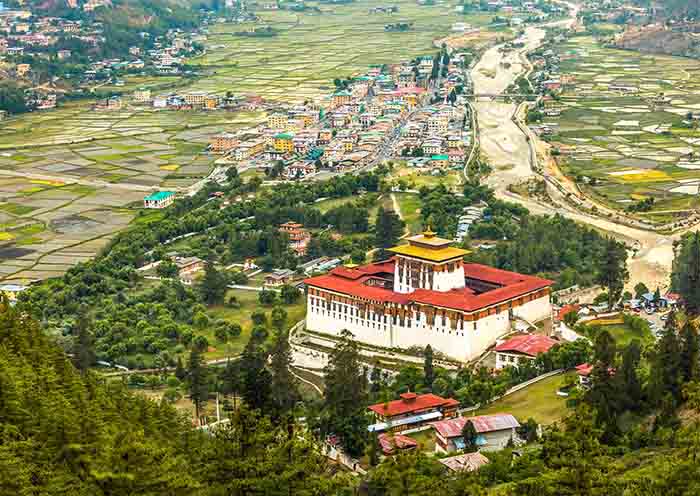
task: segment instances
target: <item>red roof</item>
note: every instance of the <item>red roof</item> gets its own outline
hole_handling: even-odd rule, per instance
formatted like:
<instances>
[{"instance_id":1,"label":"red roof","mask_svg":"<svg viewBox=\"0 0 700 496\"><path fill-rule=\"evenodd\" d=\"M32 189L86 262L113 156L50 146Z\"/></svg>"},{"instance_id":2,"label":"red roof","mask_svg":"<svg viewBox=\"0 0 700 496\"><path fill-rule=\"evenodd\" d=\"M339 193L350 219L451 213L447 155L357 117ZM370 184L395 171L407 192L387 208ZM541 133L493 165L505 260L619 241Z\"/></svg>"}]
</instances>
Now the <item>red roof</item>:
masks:
<instances>
[{"instance_id":1,"label":"red roof","mask_svg":"<svg viewBox=\"0 0 700 496\"><path fill-rule=\"evenodd\" d=\"M472 312L551 286L553 281L494 268L479 264L464 264L465 278L490 284L497 288L477 294L468 287L445 292L419 289L409 294L397 293L390 289L365 285L370 276L385 275L389 278L393 278L395 262L393 258L387 261L355 268L339 267L324 275L310 278L304 281L306 285L379 302L391 302L406 305L413 302L451 309Z\"/></svg>"},{"instance_id":2,"label":"red roof","mask_svg":"<svg viewBox=\"0 0 700 496\"><path fill-rule=\"evenodd\" d=\"M385 455L389 455L393 453L395 449L399 450L416 448L418 444L415 440L407 436L399 434L391 434L383 433L378 436L378 440L382 450Z\"/></svg>"},{"instance_id":3,"label":"red roof","mask_svg":"<svg viewBox=\"0 0 700 496\"><path fill-rule=\"evenodd\" d=\"M471 422L474 426L477 433L491 432L515 428L521 426L511 414L498 413L498 414L477 416L471 417L459 417L431 423L434 428L442 437L447 438L461 437L463 429L467 421Z\"/></svg>"},{"instance_id":4,"label":"red roof","mask_svg":"<svg viewBox=\"0 0 700 496\"><path fill-rule=\"evenodd\" d=\"M593 369L593 364L584 363L575 367L576 370L578 375L586 377L590 375Z\"/></svg>"},{"instance_id":5,"label":"red roof","mask_svg":"<svg viewBox=\"0 0 700 496\"><path fill-rule=\"evenodd\" d=\"M580 310L580 305L576 304L572 304L574 305L566 305L561 308L558 312L557 314L557 318L560 322L561 321L563 320L565 315L569 313L574 311L578 312L579 308Z\"/></svg>"},{"instance_id":6,"label":"red roof","mask_svg":"<svg viewBox=\"0 0 700 496\"><path fill-rule=\"evenodd\" d=\"M559 342L547 336L531 334L522 335L516 336L496 346L495 351L500 352L514 352L523 354L534 357L541 353L545 353L553 346Z\"/></svg>"},{"instance_id":7,"label":"red roof","mask_svg":"<svg viewBox=\"0 0 700 496\"><path fill-rule=\"evenodd\" d=\"M433 394L427 394L417 395L414 393L403 393L400 400L396 400L386 403L379 403L368 407L369 409L382 416L387 417L391 417L418 412L425 410L441 408L452 406L456 406L460 403L451 398L446 399Z\"/></svg>"}]
</instances>

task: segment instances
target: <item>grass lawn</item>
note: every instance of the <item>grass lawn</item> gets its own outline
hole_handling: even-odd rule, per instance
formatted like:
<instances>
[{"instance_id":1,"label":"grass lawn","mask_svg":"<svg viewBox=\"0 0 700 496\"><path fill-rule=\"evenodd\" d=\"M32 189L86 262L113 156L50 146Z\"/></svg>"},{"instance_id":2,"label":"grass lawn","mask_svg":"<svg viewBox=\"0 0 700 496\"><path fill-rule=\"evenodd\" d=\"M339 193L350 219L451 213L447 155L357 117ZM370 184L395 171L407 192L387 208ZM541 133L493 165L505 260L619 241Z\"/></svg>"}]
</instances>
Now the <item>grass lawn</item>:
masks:
<instances>
[{"instance_id":1,"label":"grass lawn","mask_svg":"<svg viewBox=\"0 0 700 496\"><path fill-rule=\"evenodd\" d=\"M509 413L513 415L520 421L524 421L531 417L539 423L546 425L557 421L567 414L566 398L557 396L556 391L566 383L564 375L557 375L543 380L510 395L474 412L475 415L502 413Z\"/></svg>"},{"instance_id":2,"label":"grass lawn","mask_svg":"<svg viewBox=\"0 0 700 496\"><path fill-rule=\"evenodd\" d=\"M653 341L653 336L647 325L642 330L636 330L627 325L620 319L596 320L586 322L587 325L597 325L601 326L610 333L617 343L618 348L622 348L628 345L632 340L636 339L643 343ZM596 336L588 336L593 340Z\"/></svg>"},{"instance_id":3,"label":"grass lawn","mask_svg":"<svg viewBox=\"0 0 700 496\"><path fill-rule=\"evenodd\" d=\"M216 340L213 325L197 333L206 336L210 344L210 351L205 354L206 359L219 359L240 354L249 340L253 326L250 317L253 312L259 309L265 311L269 319L273 307L266 307L259 304L257 291L237 290L228 290L226 299L235 295L240 304L240 308L232 308L224 306L216 306L209 309L209 316L213 319L220 319L241 325L242 329L241 335L230 340L226 343L221 343ZM281 306L288 312L287 326L290 327L303 318L306 312L306 302L302 295L296 304Z\"/></svg>"},{"instance_id":4,"label":"grass lawn","mask_svg":"<svg viewBox=\"0 0 700 496\"><path fill-rule=\"evenodd\" d=\"M422 220L420 212L420 208L421 204L418 195L411 193L394 193L395 196L400 208L402 216L410 232L413 233L421 232L422 228Z\"/></svg>"}]
</instances>

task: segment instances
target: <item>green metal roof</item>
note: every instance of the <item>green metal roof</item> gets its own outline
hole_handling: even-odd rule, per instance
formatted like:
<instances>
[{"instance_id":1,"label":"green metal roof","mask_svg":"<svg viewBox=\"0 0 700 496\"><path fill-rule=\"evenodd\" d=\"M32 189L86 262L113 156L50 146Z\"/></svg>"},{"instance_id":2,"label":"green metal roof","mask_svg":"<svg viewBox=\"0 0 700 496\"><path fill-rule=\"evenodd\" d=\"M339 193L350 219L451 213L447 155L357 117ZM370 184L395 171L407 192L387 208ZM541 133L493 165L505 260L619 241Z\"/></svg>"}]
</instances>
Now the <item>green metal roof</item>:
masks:
<instances>
[{"instance_id":1,"label":"green metal roof","mask_svg":"<svg viewBox=\"0 0 700 496\"><path fill-rule=\"evenodd\" d=\"M280 133L276 135L273 137L276 139L293 139L293 135L292 135L288 133Z\"/></svg>"},{"instance_id":2,"label":"green metal roof","mask_svg":"<svg viewBox=\"0 0 700 496\"><path fill-rule=\"evenodd\" d=\"M449 160L449 159L448 155L433 155L432 157L431 155L431 160Z\"/></svg>"},{"instance_id":3,"label":"green metal roof","mask_svg":"<svg viewBox=\"0 0 700 496\"><path fill-rule=\"evenodd\" d=\"M174 193L169 191L159 191L145 197L144 200L151 201L160 201L168 198L174 195Z\"/></svg>"}]
</instances>

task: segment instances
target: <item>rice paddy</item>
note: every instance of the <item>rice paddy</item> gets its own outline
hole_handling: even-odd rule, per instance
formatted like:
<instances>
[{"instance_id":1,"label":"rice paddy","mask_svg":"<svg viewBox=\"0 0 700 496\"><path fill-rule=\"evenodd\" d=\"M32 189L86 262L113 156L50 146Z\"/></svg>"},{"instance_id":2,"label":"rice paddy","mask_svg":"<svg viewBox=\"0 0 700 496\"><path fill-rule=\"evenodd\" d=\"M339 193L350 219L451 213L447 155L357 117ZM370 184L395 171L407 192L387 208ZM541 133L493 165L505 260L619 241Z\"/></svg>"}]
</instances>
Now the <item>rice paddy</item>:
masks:
<instances>
[{"instance_id":1,"label":"rice paddy","mask_svg":"<svg viewBox=\"0 0 700 496\"><path fill-rule=\"evenodd\" d=\"M367 14L376 4L365 0L343 5L315 4L321 12L260 11L261 25L272 25L280 34L269 38L235 37L236 32L249 29L253 24L214 24L208 28L205 54L188 61L204 76L189 80L170 77L124 76L118 87L101 86L101 90L126 91L122 110L94 111L90 100L62 102L57 109L26 114L8 119L0 125L0 281L24 282L60 275L73 265L86 260L106 246L112 236L135 219L143 196L153 189L179 190L190 186L211 172L215 157L204 152L211 136L224 131L233 131L260 123L266 116L265 112L212 110L181 111L146 108L129 104L128 92L142 86L150 87L154 94L176 86L178 91L205 91L216 94L259 95L270 101L297 102L309 99L321 100L332 91L334 78L346 78L374 64L388 64L420 55L434 54L454 22L465 21L476 27L489 25L493 15L463 16L447 5L419 6L412 0L398 0L399 14ZM383 25L400 19L414 22L413 30L405 32L386 32ZM475 47L508 34L485 31L473 40Z\"/></svg>"},{"instance_id":2,"label":"rice paddy","mask_svg":"<svg viewBox=\"0 0 700 496\"><path fill-rule=\"evenodd\" d=\"M623 208L633 202L649 198L655 200L652 212L646 214L650 220L659 220L653 213L673 210L674 216L660 219L666 221L686 215L688 211L698 206L697 194L700 181L700 162L696 162L700 148L700 130L688 117L689 113L700 111L700 61L685 58L645 54L602 47L592 37L575 37L557 47L561 60L561 73L573 76L575 83L564 91L561 98L561 115L544 119L556 131L552 139L561 152L560 164L567 174L580 180L585 191L608 205Z\"/></svg>"}]
</instances>

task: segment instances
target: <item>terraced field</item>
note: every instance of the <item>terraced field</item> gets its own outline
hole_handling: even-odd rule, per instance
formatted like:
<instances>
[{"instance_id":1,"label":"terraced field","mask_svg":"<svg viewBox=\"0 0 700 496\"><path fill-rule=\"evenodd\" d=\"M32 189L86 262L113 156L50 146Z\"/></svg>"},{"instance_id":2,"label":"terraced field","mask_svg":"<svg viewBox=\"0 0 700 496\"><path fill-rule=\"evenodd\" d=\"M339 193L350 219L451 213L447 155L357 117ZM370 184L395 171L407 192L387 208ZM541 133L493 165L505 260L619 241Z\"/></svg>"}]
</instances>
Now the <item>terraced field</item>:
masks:
<instances>
[{"instance_id":1,"label":"terraced field","mask_svg":"<svg viewBox=\"0 0 700 496\"><path fill-rule=\"evenodd\" d=\"M318 6L322 12L257 11L262 20L259 24L219 24L211 28L206 45L209 53L191 61L210 71L212 75L196 82L192 88L219 94L232 90L237 93L259 95L271 100L300 102L309 99L316 99L328 94L334 78L344 78L367 69L368 65L390 63L419 55L434 53L433 40L449 33L452 22L465 21L474 26L484 26L492 20L492 15L465 16L454 12L453 8L446 5L420 6L413 0L392 2L400 8L396 14L368 14L370 8L376 7L377 3L365 0L343 5L331 5L308 2L307 5ZM235 36L236 32L248 30L257 25L270 25L279 30L278 36L266 38L252 38ZM406 32L387 32L384 28L385 24L408 20L414 23L413 29ZM502 35L494 32L475 37L476 44Z\"/></svg>"},{"instance_id":2,"label":"terraced field","mask_svg":"<svg viewBox=\"0 0 700 496\"><path fill-rule=\"evenodd\" d=\"M676 57L649 55L601 47L592 38L576 37L559 47L562 73L572 75L576 83L564 92L561 100L562 112L560 117L549 117L544 120L556 131L553 140L562 152L561 163L565 172L578 180L586 191L607 204L621 208L647 198L655 199L653 210L645 214L649 219L664 222L686 214L688 209L698 207L698 191L700 187L700 130L688 120L688 113L700 114L700 61ZM621 86L639 89L628 92L617 90Z\"/></svg>"},{"instance_id":3,"label":"terraced field","mask_svg":"<svg viewBox=\"0 0 700 496\"><path fill-rule=\"evenodd\" d=\"M57 110L32 113L6 120L0 126L0 281L25 282L61 274L71 266L92 256L108 243L111 236L131 223L146 192L156 188L171 189L188 187L210 172L215 158L203 152L211 135L257 124L265 118L265 112L180 111L144 109L127 105L120 111L92 111L90 101L63 104ZM446 5L419 6L412 0L398 0L399 14L367 14L377 4L365 0L345 5L318 4L321 12L263 11L261 24L213 24L209 29L206 54L190 61L208 75L177 91L203 90L218 94L259 95L271 100L295 102L328 96L335 77L347 77L374 64L388 63L435 52L434 41L448 35L453 22L465 21L477 27L490 23L492 16L462 16ZM170 77L155 78L123 77L125 86L101 88L127 91L144 84L157 90L179 82ZM279 35L271 38L240 37L233 33L268 24L279 30ZM385 32L384 24L405 20L415 23L412 32ZM473 35L475 46L506 34L499 31Z\"/></svg>"}]
</instances>

